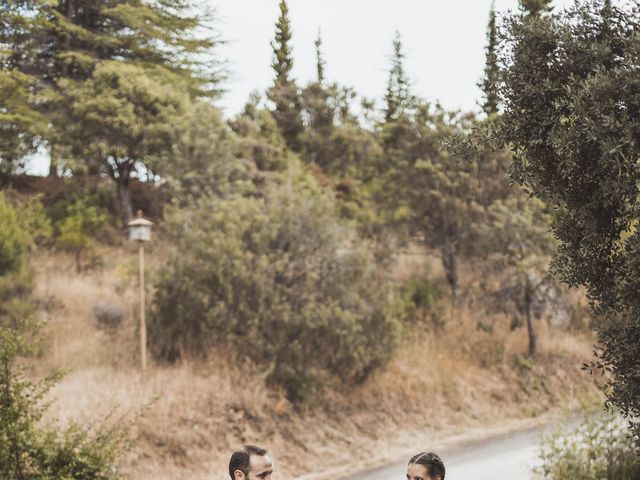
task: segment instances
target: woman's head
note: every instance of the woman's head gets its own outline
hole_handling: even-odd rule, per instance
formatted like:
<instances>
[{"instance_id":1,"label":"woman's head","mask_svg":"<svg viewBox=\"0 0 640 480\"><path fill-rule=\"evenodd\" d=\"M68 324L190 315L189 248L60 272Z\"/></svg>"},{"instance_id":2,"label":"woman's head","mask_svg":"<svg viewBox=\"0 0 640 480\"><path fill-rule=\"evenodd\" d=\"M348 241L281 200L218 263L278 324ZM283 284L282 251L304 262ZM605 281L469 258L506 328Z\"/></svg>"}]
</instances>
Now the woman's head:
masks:
<instances>
[{"instance_id":1,"label":"woman's head","mask_svg":"<svg viewBox=\"0 0 640 480\"><path fill-rule=\"evenodd\" d=\"M430 452L423 452L413 457L409 460L406 474L407 480L444 480L446 471L443 461L437 454Z\"/></svg>"}]
</instances>

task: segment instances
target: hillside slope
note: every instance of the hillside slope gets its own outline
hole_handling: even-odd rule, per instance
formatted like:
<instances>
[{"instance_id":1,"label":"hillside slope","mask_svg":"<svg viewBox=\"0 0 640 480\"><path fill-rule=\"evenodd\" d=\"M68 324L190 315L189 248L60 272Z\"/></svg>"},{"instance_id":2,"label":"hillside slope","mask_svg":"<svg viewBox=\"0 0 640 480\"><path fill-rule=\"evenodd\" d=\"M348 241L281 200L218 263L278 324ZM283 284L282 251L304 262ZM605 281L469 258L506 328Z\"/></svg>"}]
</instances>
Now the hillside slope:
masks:
<instances>
[{"instance_id":1,"label":"hillside slope","mask_svg":"<svg viewBox=\"0 0 640 480\"><path fill-rule=\"evenodd\" d=\"M108 415L115 419L123 415L133 423L134 446L122 460L122 468L133 480L189 478L197 480L224 479L229 452L246 442L268 446L277 460L278 478L293 478L347 465L371 464L373 451L380 462L396 452L426 449L436 438L504 424L510 420L535 417L564 408L580 409L599 400L599 391L593 379L579 369L591 357L591 334L569 331L540 322L540 351L534 359L525 358L527 342L525 329L511 331L507 317L492 317L493 332L477 328L479 314L463 309L452 310L441 328L419 324L404 337L402 345L390 364L355 389L334 384L314 406L304 410L295 409L280 392L268 389L258 369L249 364L237 364L231 348L218 350L206 361L187 361L175 366L154 365L143 379L137 370L136 309L136 257L134 251L110 249L102 252L103 266L91 272L76 275L71 258L49 254L38 257L37 294L49 320L37 371L41 374L53 368L69 368L69 373L55 389L50 415L62 423L75 419L90 422ZM123 324L111 331L98 328L95 318L96 305L110 306L124 314ZM151 254L162 258L160 250Z\"/></svg>"}]
</instances>

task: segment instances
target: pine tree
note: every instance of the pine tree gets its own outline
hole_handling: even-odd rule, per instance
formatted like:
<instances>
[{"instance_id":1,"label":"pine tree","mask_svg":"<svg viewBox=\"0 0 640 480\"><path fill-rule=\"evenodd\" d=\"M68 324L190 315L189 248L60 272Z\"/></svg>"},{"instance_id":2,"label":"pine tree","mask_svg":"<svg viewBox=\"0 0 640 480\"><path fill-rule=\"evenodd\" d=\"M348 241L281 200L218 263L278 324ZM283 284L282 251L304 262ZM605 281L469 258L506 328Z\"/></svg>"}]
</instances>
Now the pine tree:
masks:
<instances>
[{"instance_id":1,"label":"pine tree","mask_svg":"<svg viewBox=\"0 0 640 480\"><path fill-rule=\"evenodd\" d=\"M325 70L326 62L323 57L321 48L322 46L321 32L319 28L318 32L317 37L314 43L316 50L316 61L317 81L319 84L323 84L325 77Z\"/></svg>"},{"instance_id":2,"label":"pine tree","mask_svg":"<svg viewBox=\"0 0 640 480\"><path fill-rule=\"evenodd\" d=\"M552 0L520 0L520 6L523 11L527 17L539 17L546 13L550 13L553 9Z\"/></svg>"},{"instance_id":3,"label":"pine tree","mask_svg":"<svg viewBox=\"0 0 640 480\"><path fill-rule=\"evenodd\" d=\"M216 44L216 40L201 33L207 28L207 15L191 15L196 2L189 0L147 2L142 0L24 0L19 2L5 2L1 8L0 45L7 48L0 53L3 73L26 78L24 84L29 86L25 100L26 104L44 117L48 128L45 134L38 132L55 152L55 159L71 159L72 170L99 173L111 173L114 165L126 167L121 175L114 176L123 202L123 209L127 218L133 210L128 193L128 180L137 165L145 165L144 155L130 156L133 152L141 152L139 132L122 130L118 124L112 130L105 125L107 133L119 132L122 136L103 134L100 146L103 152L117 152L120 156L102 156L88 151L89 147L97 146L97 142L81 130L73 130L68 123L68 118L79 114L72 100L78 97L76 90L87 91L86 82L94 81L94 74L104 63L115 62L122 66L135 65L138 72L143 71L150 77L167 78L193 98L215 94L220 77L216 64L198 60ZM27 139L30 132L23 123L17 125L23 138ZM152 83L142 82L137 85L139 97L144 97L144 88ZM7 114L16 116L20 106L16 105ZM80 124L96 113L85 111L90 117L77 119ZM126 152L121 148L122 144L127 146ZM112 83L115 90L120 84Z\"/></svg>"},{"instance_id":4,"label":"pine tree","mask_svg":"<svg viewBox=\"0 0 640 480\"><path fill-rule=\"evenodd\" d=\"M22 72L32 75L45 85L54 86L59 79L85 80L90 77L97 63L102 60L134 61L151 65L161 65L192 80L192 88L199 94L203 94L219 80L215 71L208 69L206 63L194 61L194 56L205 52L217 43L211 36L194 34L196 29L206 27L207 15L194 15L189 12L198 3L190 0L147 2L140 0L61 0L54 2L47 0L27 0L11 3L4 7L2 27L0 31L0 44L9 45L11 50L3 66L10 69L17 68Z\"/></svg>"},{"instance_id":5,"label":"pine tree","mask_svg":"<svg viewBox=\"0 0 640 480\"><path fill-rule=\"evenodd\" d=\"M301 147L300 136L303 131L303 126L301 114L300 99L298 88L291 75L293 64L292 50L290 43L292 36L291 24L286 0L281 0L279 5L280 15L276 24L276 33L272 46L274 57L272 64L275 74L274 85L267 93L268 97L275 105L274 117L289 148L295 151L299 151Z\"/></svg>"},{"instance_id":6,"label":"pine tree","mask_svg":"<svg viewBox=\"0 0 640 480\"><path fill-rule=\"evenodd\" d=\"M492 3L489 18L487 33L486 62L483 81L478 85L483 90L484 98L482 105L483 110L488 116L497 114L498 110L498 93L497 91L499 78L499 69L497 59L497 50L498 44L496 18L495 3Z\"/></svg>"},{"instance_id":7,"label":"pine tree","mask_svg":"<svg viewBox=\"0 0 640 480\"><path fill-rule=\"evenodd\" d=\"M284 86L292 83L291 73L293 66L292 50L290 43L292 36L291 21L290 23L289 12L286 0L281 0L279 5L280 15L276 24L276 30L275 39L272 43L272 47L274 55L272 66L276 74L275 81L275 86Z\"/></svg>"},{"instance_id":8,"label":"pine tree","mask_svg":"<svg viewBox=\"0 0 640 480\"><path fill-rule=\"evenodd\" d=\"M11 174L17 169L22 166L25 156L35 151L38 144L38 138L44 135L47 130L47 121L31 104L31 96L30 92L34 84L33 78L16 71L0 71L0 173Z\"/></svg>"},{"instance_id":9,"label":"pine tree","mask_svg":"<svg viewBox=\"0 0 640 480\"><path fill-rule=\"evenodd\" d=\"M405 112L410 99L409 90L409 82L404 69L404 62L405 56L402 45L400 32L396 32L393 42L393 54L385 96L385 121L388 122L395 120Z\"/></svg>"}]
</instances>

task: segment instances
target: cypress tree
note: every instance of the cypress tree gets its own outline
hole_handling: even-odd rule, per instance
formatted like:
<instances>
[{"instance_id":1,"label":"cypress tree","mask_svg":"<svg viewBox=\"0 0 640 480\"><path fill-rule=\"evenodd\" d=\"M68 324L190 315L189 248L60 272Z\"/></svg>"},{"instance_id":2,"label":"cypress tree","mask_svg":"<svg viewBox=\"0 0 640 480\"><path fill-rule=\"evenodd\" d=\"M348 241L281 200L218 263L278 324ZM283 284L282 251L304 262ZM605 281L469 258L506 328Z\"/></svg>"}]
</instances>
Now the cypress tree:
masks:
<instances>
[{"instance_id":1,"label":"cypress tree","mask_svg":"<svg viewBox=\"0 0 640 480\"><path fill-rule=\"evenodd\" d=\"M325 78L325 70L326 62L323 57L321 48L322 46L321 32L319 28L317 37L314 43L316 50L316 61L317 81L320 85L324 82Z\"/></svg>"},{"instance_id":2,"label":"cypress tree","mask_svg":"<svg viewBox=\"0 0 640 480\"><path fill-rule=\"evenodd\" d=\"M281 0L279 4L280 15L276 24L275 40L271 43L274 55L272 66L276 74L275 81L275 86L282 86L292 84L291 73L293 66L292 50L290 43L292 36L291 22L289 16L289 11L286 0Z\"/></svg>"},{"instance_id":3,"label":"cypress tree","mask_svg":"<svg viewBox=\"0 0 640 480\"><path fill-rule=\"evenodd\" d=\"M520 6L524 13L528 17L532 17L536 18L542 16L543 14L551 12L553 9L552 0L520 0Z\"/></svg>"},{"instance_id":4,"label":"cypress tree","mask_svg":"<svg viewBox=\"0 0 640 480\"><path fill-rule=\"evenodd\" d=\"M404 69L404 63L405 55L404 55L400 33L396 31L393 43L393 53L385 97L385 121L388 122L395 120L404 113L408 105L409 99L409 82Z\"/></svg>"},{"instance_id":5,"label":"cypress tree","mask_svg":"<svg viewBox=\"0 0 640 480\"><path fill-rule=\"evenodd\" d=\"M280 13L276 26L275 40L271 43L274 56L272 67L275 73L274 85L267 93L269 99L275 104L274 117L279 128L289 148L295 151L299 151L301 147L300 137L303 131L300 95L296 84L291 75L293 66L292 49L290 43L292 36L291 24L286 0L281 0L279 5Z\"/></svg>"},{"instance_id":6,"label":"cypress tree","mask_svg":"<svg viewBox=\"0 0 640 480\"><path fill-rule=\"evenodd\" d=\"M497 50L498 44L496 20L495 3L492 3L487 31L486 61L483 79L479 85L483 92L484 98L482 105L483 110L488 116L497 114L498 110L498 93L497 91L499 78L499 69L497 61Z\"/></svg>"}]
</instances>

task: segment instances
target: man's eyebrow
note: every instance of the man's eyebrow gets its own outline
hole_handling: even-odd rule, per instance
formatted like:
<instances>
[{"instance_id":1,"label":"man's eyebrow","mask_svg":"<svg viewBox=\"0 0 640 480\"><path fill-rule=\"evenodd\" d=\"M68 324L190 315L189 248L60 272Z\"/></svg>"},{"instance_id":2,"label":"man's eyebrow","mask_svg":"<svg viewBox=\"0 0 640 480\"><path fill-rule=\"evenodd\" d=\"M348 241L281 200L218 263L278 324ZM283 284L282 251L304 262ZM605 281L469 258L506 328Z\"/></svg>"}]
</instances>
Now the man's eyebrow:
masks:
<instances>
[{"instance_id":1,"label":"man's eyebrow","mask_svg":"<svg viewBox=\"0 0 640 480\"><path fill-rule=\"evenodd\" d=\"M263 478L272 474L273 472L273 470L270 470L263 472L257 475L258 477Z\"/></svg>"}]
</instances>

